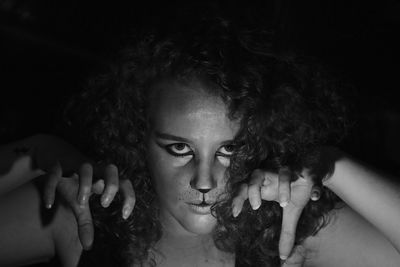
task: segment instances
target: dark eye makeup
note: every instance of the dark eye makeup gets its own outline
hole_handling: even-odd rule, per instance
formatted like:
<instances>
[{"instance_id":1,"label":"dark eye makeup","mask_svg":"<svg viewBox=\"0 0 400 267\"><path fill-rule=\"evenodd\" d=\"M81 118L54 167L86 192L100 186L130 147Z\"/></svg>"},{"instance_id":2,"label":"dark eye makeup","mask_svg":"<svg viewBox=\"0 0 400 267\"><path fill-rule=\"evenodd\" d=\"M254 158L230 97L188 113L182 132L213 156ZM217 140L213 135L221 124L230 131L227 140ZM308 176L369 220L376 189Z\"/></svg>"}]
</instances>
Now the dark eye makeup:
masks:
<instances>
[{"instance_id":1,"label":"dark eye makeup","mask_svg":"<svg viewBox=\"0 0 400 267\"><path fill-rule=\"evenodd\" d=\"M179 157L194 156L194 152L193 150L188 144L184 143L174 143L170 144L161 146L170 154L176 157ZM228 144L220 147L216 152L216 156L222 156L220 157L230 158L233 153L235 146L232 144Z\"/></svg>"},{"instance_id":2,"label":"dark eye makeup","mask_svg":"<svg viewBox=\"0 0 400 267\"><path fill-rule=\"evenodd\" d=\"M217 156L221 156L223 157L230 158L232 156L234 149L235 148L233 144L227 144L229 145L224 145L220 147L216 153Z\"/></svg>"},{"instance_id":3,"label":"dark eye makeup","mask_svg":"<svg viewBox=\"0 0 400 267\"><path fill-rule=\"evenodd\" d=\"M174 144L169 144L164 146L165 150L170 154L174 156L181 157L189 156L190 155L194 155L194 153L192 149L187 144L183 143L172 143Z\"/></svg>"}]
</instances>

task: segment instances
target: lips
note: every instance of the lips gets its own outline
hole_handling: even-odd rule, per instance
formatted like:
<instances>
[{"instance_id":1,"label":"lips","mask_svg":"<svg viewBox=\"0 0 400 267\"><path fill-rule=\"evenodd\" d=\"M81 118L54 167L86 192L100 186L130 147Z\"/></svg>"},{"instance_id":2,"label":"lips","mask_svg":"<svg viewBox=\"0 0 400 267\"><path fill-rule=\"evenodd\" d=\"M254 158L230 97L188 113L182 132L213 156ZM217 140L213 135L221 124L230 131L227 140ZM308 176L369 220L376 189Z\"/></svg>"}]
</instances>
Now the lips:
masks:
<instances>
[{"instance_id":1,"label":"lips","mask_svg":"<svg viewBox=\"0 0 400 267\"><path fill-rule=\"evenodd\" d=\"M196 202L191 202L187 203L191 211L197 214L203 215L210 214L211 212L211 207L213 203L211 202L207 202L203 201L199 202L198 201Z\"/></svg>"},{"instance_id":2,"label":"lips","mask_svg":"<svg viewBox=\"0 0 400 267\"><path fill-rule=\"evenodd\" d=\"M196 201L188 202L188 204L195 205L201 205L199 206L204 205L209 206L215 203L213 202L207 202L203 200L199 200L201 201Z\"/></svg>"}]
</instances>

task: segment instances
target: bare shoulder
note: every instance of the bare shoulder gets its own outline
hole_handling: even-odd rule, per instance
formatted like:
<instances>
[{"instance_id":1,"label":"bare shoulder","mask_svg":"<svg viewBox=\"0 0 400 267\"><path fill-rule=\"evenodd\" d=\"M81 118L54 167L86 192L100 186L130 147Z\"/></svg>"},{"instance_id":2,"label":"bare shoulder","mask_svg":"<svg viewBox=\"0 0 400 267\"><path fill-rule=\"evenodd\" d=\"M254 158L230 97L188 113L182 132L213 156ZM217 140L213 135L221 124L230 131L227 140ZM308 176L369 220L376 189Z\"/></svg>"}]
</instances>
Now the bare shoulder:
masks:
<instances>
[{"instance_id":1,"label":"bare shoulder","mask_svg":"<svg viewBox=\"0 0 400 267\"><path fill-rule=\"evenodd\" d=\"M372 225L357 213L345 204L341 204L338 208L330 212L330 220L327 226L321 229L315 236L307 238L304 244L307 250L307 258L304 266L349 266L353 267L360 266L400 266L400 254L384 236Z\"/></svg>"}]
</instances>

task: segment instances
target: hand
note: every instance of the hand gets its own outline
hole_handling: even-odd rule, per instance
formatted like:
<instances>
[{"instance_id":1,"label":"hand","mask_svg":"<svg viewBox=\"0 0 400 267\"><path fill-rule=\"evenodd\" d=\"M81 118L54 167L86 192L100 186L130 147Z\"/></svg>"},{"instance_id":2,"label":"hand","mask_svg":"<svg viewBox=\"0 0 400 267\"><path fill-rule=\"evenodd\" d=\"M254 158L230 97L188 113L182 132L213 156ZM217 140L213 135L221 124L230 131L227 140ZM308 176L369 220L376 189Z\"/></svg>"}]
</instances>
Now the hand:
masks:
<instances>
[{"instance_id":1,"label":"hand","mask_svg":"<svg viewBox=\"0 0 400 267\"><path fill-rule=\"evenodd\" d=\"M121 190L124 198L124 202L122 210L122 218L127 219L132 212L136 202L135 194L131 182L128 180L119 179L118 174L118 170L116 166L111 164L99 169L96 173L100 173L103 179L100 179L93 184L92 183L94 171L92 165L88 163L84 163L80 167L78 172L69 177L62 177L62 169L60 163L53 166L47 174L44 190L44 202L47 208L51 208L54 203L56 190L72 210L76 218L78 226L78 232L81 243L84 249L90 249L92 245L94 237L93 223L88 200L93 193L101 195L101 205L106 208L113 200L118 190Z\"/></svg>"},{"instance_id":2,"label":"hand","mask_svg":"<svg viewBox=\"0 0 400 267\"><path fill-rule=\"evenodd\" d=\"M277 174L258 169L253 172L249 184L242 184L238 194L233 200L232 207L233 216L237 217L241 212L244 202L248 199L252 208L255 210L261 206L262 200L278 202L283 209L283 215L281 232L279 244L279 250L281 259L286 260L290 254L294 244L295 239L296 227L302 211L308 202L310 198L315 201L319 199L320 193L319 187L315 186L310 176L305 170L303 175L299 176L297 180L291 182L293 173L288 168L282 168Z\"/></svg>"}]
</instances>

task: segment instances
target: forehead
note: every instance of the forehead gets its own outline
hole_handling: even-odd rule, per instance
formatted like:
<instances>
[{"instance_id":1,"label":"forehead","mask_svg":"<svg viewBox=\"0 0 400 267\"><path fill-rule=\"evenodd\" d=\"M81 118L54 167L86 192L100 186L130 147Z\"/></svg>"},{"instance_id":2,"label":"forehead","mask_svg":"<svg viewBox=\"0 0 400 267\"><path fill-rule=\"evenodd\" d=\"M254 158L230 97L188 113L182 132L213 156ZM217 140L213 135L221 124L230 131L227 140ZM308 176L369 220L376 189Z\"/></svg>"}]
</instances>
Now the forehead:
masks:
<instances>
[{"instance_id":1,"label":"forehead","mask_svg":"<svg viewBox=\"0 0 400 267\"><path fill-rule=\"evenodd\" d=\"M226 105L220 97L214 94L210 94L204 84L198 81L192 81L187 83L171 82L164 82L159 84L154 88L155 93L151 102L150 113L152 128L160 128L166 131L170 130L174 131L178 130L187 133L193 133L193 131L210 130L220 131L225 129L225 135L232 135L232 132L236 132L238 123L229 119L227 115L228 110Z\"/></svg>"}]
</instances>

